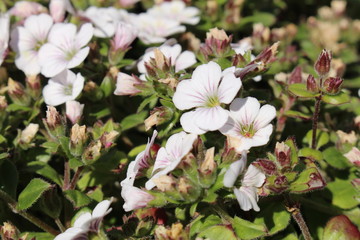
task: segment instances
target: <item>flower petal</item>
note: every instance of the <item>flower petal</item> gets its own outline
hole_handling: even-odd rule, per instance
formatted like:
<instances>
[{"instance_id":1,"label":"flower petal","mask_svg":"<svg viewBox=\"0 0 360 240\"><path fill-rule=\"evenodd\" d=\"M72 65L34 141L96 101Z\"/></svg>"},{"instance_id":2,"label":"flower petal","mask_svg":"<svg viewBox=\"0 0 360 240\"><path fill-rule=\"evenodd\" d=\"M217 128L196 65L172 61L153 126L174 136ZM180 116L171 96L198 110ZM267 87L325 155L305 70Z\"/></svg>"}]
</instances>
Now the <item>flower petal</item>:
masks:
<instances>
[{"instance_id":1,"label":"flower petal","mask_svg":"<svg viewBox=\"0 0 360 240\"><path fill-rule=\"evenodd\" d=\"M94 209L92 213L92 218L101 218L108 214L112 209L110 208L109 210L110 205L112 202L112 200L104 200L97 204L97 205Z\"/></svg>"},{"instance_id":2,"label":"flower petal","mask_svg":"<svg viewBox=\"0 0 360 240\"><path fill-rule=\"evenodd\" d=\"M260 187L264 184L266 177L260 170L253 165L251 164L248 168L246 172L242 181L242 186L256 187Z\"/></svg>"},{"instance_id":3,"label":"flower petal","mask_svg":"<svg viewBox=\"0 0 360 240\"><path fill-rule=\"evenodd\" d=\"M78 33L77 34L75 39L76 45L78 48L82 48L84 46L88 44L93 36L94 29L91 23L86 23L82 25Z\"/></svg>"},{"instance_id":4,"label":"flower petal","mask_svg":"<svg viewBox=\"0 0 360 240\"><path fill-rule=\"evenodd\" d=\"M53 24L53 19L47 14L42 14L38 15L33 15L27 18L24 24L24 26L32 35L38 42L44 42L47 38L49 31L51 28Z\"/></svg>"},{"instance_id":5,"label":"flower petal","mask_svg":"<svg viewBox=\"0 0 360 240\"><path fill-rule=\"evenodd\" d=\"M197 85L195 86L199 88L199 91L207 96L215 94L217 91L220 80L221 80L221 76L222 72L220 67L217 63L213 62L209 62L208 64L204 64L197 67L194 71L192 77L192 81Z\"/></svg>"},{"instance_id":6,"label":"flower petal","mask_svg":"<svg viewBox=\"0 0 360 240\"><path fill-rule=\"evenodd\" d=\"M217 107L207 108L197 108L195 111L193 116L194 118L193 120L197 126L201 129L205 131L214 131L219 129L225 125L229 116L229 111L226 110L219 106L215 106Z\"/></svg>"},{"instance_id":7,"label":"flower petal","mask_svg":"<svg viewBox=\"0 0 360 240\"><path fill-rule=\"evenodd\" d=\"M243 171L245 168L247 160L247 156L246 151L243 151L242 154L241 159L234 162L230 165L224 176L223 182L224 186L229 188L234 186L235 183L238 177Z\"/></svg>"},{"instance_id":8,"label":"flower petal","mask_svg":"<svg viewBox=\"0 0 360 240\"><path fill-rule=\"evenodd\" d=\"M196 58L194 53L190 51L184 51L184 52L180 54L176 60L175 67L175 71L178 72L187 68L190 67L196 63Z\"/></svg>"},{"instance_id":9,"label":"flower petal","mask_svg":"<svg viewBox=\"0 0 360 240\"><path fill-rule=\"evenodd\" d=\"M196 88L196 87L195 83L194 85L191 80L182 80L177 86L176 91L173 97L173 101L177 109L184 110L189 109L195 107L203 106L205 103L207 98L204 92L201 92L201 89Z\"/></svg>"},{"instance_id":10,"label":"flower petal","mask_svg":"<svg viewBox=\"0 0 360 240\"><path fill-rule=\"evenodd\" d=\"M191 133L198 134L200 135L201 134L205 133L206 131L201 129L196 125L194 121L194 117L195 111L191 111L183 114L182 115L180 119L180 123L184 131Z\"/></svg>"},{"instance_id":11,"label":"flower petal","mask_svg":"<svg viewBox=\"0 0 360 240\"><path fill-rule=\"evenodd\" d=\"M268 142L273 130L273 126L270 124L256 131L255 135L252 137L253 141L253 145L251 146L262 146L268 143Z\"/></svg>"},{"instance_id":12,"label":"flower petal","mask_svg":"<svg viewBox=\"0 0 360 240\"><path fill-rule=\"evenodd\" d=\"M251 125L257 116L260 108L260 104L256 98L250 97L246 97L248 98L237 98L231 103L230 108L231 115L235 121L236 121L243 125Z\"/></svg>"},{"instance_id":13,"label":"flower petal","mask_svg":"<svg viewBox=\"0 0 360 240\"><path fill-rule=\"evenodd\" d=\"M45 44L40 48L38 56L39 58L39 63L41 67L41 72L44 76L49 77L53 77L61 72L65 69L66 69L67 63L66 58L63 51L55 46L51 44Z\"/></svg>"},{"instance_id":14,"label":"flower petal","mask_svg":"<svg viewBox=\"0 0 360 240\"><path fill-rule=\"evenodd\" d=\"M81 64L86 58L89 53L90 49L89 47L85 47L78 51L70 60L67 64L67 68L73 68Z\"/></svg>"},{"instance_id":15,"label":"flower petal","mask_svg":"<svg viewBox=\"0 0 360 240\"><path fill-rule=\"evenodd\" d=\"M241 189L234 189L234 194L235 194L241 209L245 211L250 211L248 210L253 209L256 211L260 211L260 209L257 204L257 197L256 188L250 187L243 187L243 186L239 188Z\"/></svg>"},{"instance_id":16,"label":"flower petal","mask_svg":"<svg viewBox=\"0 0 360 240\"><path fill-rule=\"evenodd\" d=\"M221 103L229 104L235 97L242 85L240 78L236 78L234 74L235 73L230 72L226 74L225 74L222 79L218 89L218 96Z\"/></svg>"},{"instance_id":17,"label":"flower petal","mask_svg":"<svg viewBox=\"0 0 360 240\"><path fill-rule=\"evenodd\" d=\"M276 116L276 110L273 106L266 104L260 108L259 112L254 122L254 127L255 129L259 129L264 127L270 123Z\"/></svg>"}]
</instances>

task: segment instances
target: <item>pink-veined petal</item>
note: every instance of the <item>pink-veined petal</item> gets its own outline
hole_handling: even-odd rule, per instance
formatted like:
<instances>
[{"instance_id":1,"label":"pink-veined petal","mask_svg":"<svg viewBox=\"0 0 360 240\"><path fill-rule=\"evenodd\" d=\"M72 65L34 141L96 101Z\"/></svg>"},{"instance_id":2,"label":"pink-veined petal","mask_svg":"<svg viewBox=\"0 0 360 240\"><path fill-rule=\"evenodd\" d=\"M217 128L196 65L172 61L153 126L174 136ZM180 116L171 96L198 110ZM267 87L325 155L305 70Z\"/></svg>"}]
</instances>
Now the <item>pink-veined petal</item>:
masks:
<instances>
[{"instance_id":1,"label":"pink-veined petal","mask_svg":"<svg viewBox=\"0 0 360 240\"><path fill-rule=\"evenodd\" d=\"M67 68L73 68L81 64L86 58L89 53L90 49L89 47L85 47L78 51L70 60L67 64Z\"/></svg>"},{"instance_id":2,"label":"pink-veined petal","mask_svg":"<svg viewBox=\"0 0 360 240\"><path fill-rule=\"evenodd\" d=\"M195 84L191 82L195 80L182 80L178 85L173 97L173 101L176 107L181 110L189 109L195 107L203 106L205 103L207 99L206 93L202 92L201 93L201 89L197 89Z\"/></svg>"},{"instance_id":3,"label":"pink-veined petal","mask_svg":"<svg viewBox=\"0 0 360 240\"><path fill-rule=\"evenodd\" d=\"M255 129L259 129L264 127L270 123L276 116L276 110L273 106L266 104L260 108L259 112L254 122L254 127Z\"/></svg>"},{"instance_id":4,"label":"pink-veined petal","mask_svg":"<svg viewBox=\"0 0 360 240\"><path fill-rule=\"evenodd\" d=\"M237 98L231 103L230 108L231 115L234 119L236 121L243 125L251 125L257 116L260 108L260 104L256 98L250 97L246 97L248 98Z\"/></svg>"},{"instance_id":5,"label":"pink-veined petal","mask_svg":"<svg viewBox=\"0 0 360 240\"><path fill-rule=\"evenodd\" d=\"M216 93L218 88L221 77L222 72L220 67L217 63L213 62L209 62L208 64L204 64L199 66L194 70L191 81L193 81L199 89L200 92L204 94L208 96L208 95L212 95Z\"/></svg>"},{"instance_id":6,"label":"pink-veined petal","mask_svg":"<svg viewBox=\"0 0 360 240\"><path fill-rule=\"evenodd\" d=\"M225 187L233 187L238 177L243 171L246 165L247 160L247 156L246 151L243 151L242 154L241 159L234 162L230 165L224 176L223 183Z\"/></svg>"},{"instance_id":7,"label":"pink-veined petal","mask_svg":"<svg viewBox=\"0 0 360 240\"><path fill-rule=\"evenodd\" d=\"M66 230L66 231L58 235L53 239L55 240L87 240L88 238L87 234L87 230L82 229L82 228L73 227Z\"/></svg>"},{"instance_id":8,"label":"pink-veined petal","mask_svg":"<svg viewBox=\"0 0 360 240\"><path fill-rule=\"evenodd\" d=\"M195 124L201 129L207 131L214 131L219 129L225 125L229 116L229 112L221 107L219 106L215 106L217 107L207 108L197 108L194 113L193 117L194 117L193 121L195 121Z\"/></svg>"},{"instance_id":9,"label":"pink-veined petal","mask_svg":"<svg viewBox=\"0 0 360 240\"><path fill-rule=\"evenodd\" d=\"M44 42L47 38L49 32L53 24L53 19L47 14L42 13L44 14L37 15L33 15L27 18L24 24L24 27L31 33L34 38L38 41Z\"/></svg>"},{"instance_id":10,"label":"pink-veined petal","mask_svg":"<svg viewBox=\"0 0 360 240\"><path fill-rule=\"evenodd\" d=\"M250 211L248 210L253 209L256 211L260 211L260 209L257 204L257 196L256 189L252 187L240 187L240 189L236 189L235 187L234 192L235 194L241 209L245 211Z\"/></svg>"},{"instance_id":11,"label":"pink-veined petal","mask_svg":"<svg viewBox=\"0 0 360 240\"><path fill-rule=\"evenodd\" d=\"M81 228L85 230L88 230L90 222L92 217L90 212L87 212L82 214L75 220L74 225L74 227Z\"/></svg>"},{"instance_id":12,"label":"pink-veined petal","mask_svg":"<svg viewBox=\"0 0 360 240\"><path fill-rule=\"evenodd\" d=\"M91 23L86 23L82 25L78 33L77 34L75 39L76 45L78 48L82 48L84 46L88 44L93 36L94 29Z\"/></svg>"},{"instance_id":13,"label":"pink-veined petal","mask_svg":"<svg viewBox=\"0 0 360 240\"><path fill-rule=\"evenodd\" d=\"M264 184L266 177L260 170L253 165L251 163L248 168L246 172L242 181L242 186L255 187L260 187Z\"/></svg>"},{"instance_id":14,"label":"pink-veined petal","mask_svg":"<svg viewBox=\"0 0 360 240\"><path fill-rule=\"evenodd\" d=\"M47 105L53 106L57 106L66 102L67 101L74 100L72 96L70 95L66 95L65 92L64 86L58 83L49 80L49 82L43 89L43 94L44 100Z\"/></svg>"},{"instance_id":15,"label":"pink-veined petal","mask_svg":"<svg viewBox=\"0 0 360 240\"><path fill-rule=\"evenodd\" d=\"M195 111L196 110L184 113L183 113L180 119L180 123L184 131L191 133L198 134L200 135L201 134L205 133L206 131L199 128L195 123L194 118Z\"/></svg>"},{"instance_id":16,"label":"pink-veined petal","mask_svg":"<svg viewBox=\"0 0 360 240\"><path fill-rule=\"evenodd\" d=\"M234 74L235 73L228 72L230 73L225 74L222 79L218 89L218 96L221 103L229 104L235 97L242 85L240 78L236 78Z\"/></svg>"},{"instance_id":17,"label":"pink-veined petal","mask_svg":"<svg viewBox=\"0 0 360 240\"><path fill-rule=\"evenodd\" d=\"M196 58L194 53L190 51L184 51L184 52L180 54L176 60L175 67L175 71L178 72L187 68L190 67L196 63Z\"/></svg>"},{"instance_id":18,"label":"pink-veined petal","mask_svg":"<svg viewBox=\"0 0 360 240\"><path fill-rule=\"evenodd\" d=\"M268 142L273 130L273 126L270 124L266 126L256 131L256 132L252 138L253 140L253 146L262 146L268 143Z\"/></svg>"},{"instance_id":19,"label":"pink-veined petal","mask_svg":"<svg viewBox=\"0 0 360 240\"><path fill-rule=\"evenodd\" d=\"M182 159L187 153L189 153L192 148L193 144L197 138L197 134L188 134L182 131L182 132L172 135L168 140L165 147L168 154L174 158L178 158Z\"/></svg>"},{"instance_id":20,"label":"pink-veined petal","mask_svg":"<svg viewBox=\"0 0 360 240\"><path fill-rule=\"evenodd\" d=\"M74 40L76 36L76 25L69 23L56 23L52 27L48 36L48 42L57 46L61 48L62 49L72 49L74 46Z\"/></svg>"},{"instance_id":21,"label":"pink-veined petal","mask_svg":"<svg viewBox=\"0 0 360 240\"><path fill-rule=\"evenodd\" d=\"M150 194L136 187L135 187L128 185L124 185L122 188L121 195L125 202L123 206L123 207L126 212L136 209L146 207L147 203L155 198Z\"/></svg>"},{"instance_id":22,"label":"pink-veined petal","mask_svg":"<svg viewBox=\"0 0 360 240\"><path fill-rule=\"evenodd\" d=\"M40 49L38 54L39 62L39 63L41 67L41 72L44 76L49 77L54 77L65 69L66 69L67 64L66 57L63 51L55 46L50 44L44 44Z\"/></svg>"}]
</instances>

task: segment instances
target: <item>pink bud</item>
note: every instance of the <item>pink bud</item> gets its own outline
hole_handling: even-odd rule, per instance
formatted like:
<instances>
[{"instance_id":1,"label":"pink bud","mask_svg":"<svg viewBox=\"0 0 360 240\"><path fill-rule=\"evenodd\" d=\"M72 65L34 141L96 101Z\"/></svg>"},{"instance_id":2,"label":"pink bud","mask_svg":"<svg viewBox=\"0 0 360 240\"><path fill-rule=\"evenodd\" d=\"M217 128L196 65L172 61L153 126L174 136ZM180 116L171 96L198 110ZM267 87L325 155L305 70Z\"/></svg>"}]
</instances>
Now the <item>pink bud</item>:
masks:
<instances>
[{"instance_id":1,"label":"pink bud","mask_svg":"<svg viewBox=\"0 0 360 240\"><path fill-rule=\"evenodd\" d=\"M333 78L335 77L330 77L326 79L323 84L323 87L326 92L331 94L335 94L339 92L341 84L342 84L343 80L339 77Z\"/></svg>"},{"instance_id":2,"label":"pink bud","mask_svg":"<svg viewBox=\"0 0 360 240\"><path fill-rule=\"evenodd\" d=\"M307 79L307 90L313 92L317 92L318 90L317 84L315 79L314 76L310 75L309 75Z\"/></svg>"},{"instance_id":3,"label":"pink bud","mask_svg":"<svg viewBox=\"0 0 360 240\"><path fill-rule=\"evenodd\" d=\"M66 104L66 115L68 118L72 123L73 124L77 123L80 119L82 115L84 106L84 104L80 104L79 102L75 101L67 101Z\"/></svg>"},{"instance_id":4,"label":"pink bud","mask_svg":"<svg viewBox=\"0 0 360 240\"><path fill-rule=\"evenodd\" d=\"M136 3L140 1L141 0L119 0L120 5L123 7L128 7L132 6Z\"/></svg>"},{"instance_id":5,"label":"pink bud","mask_svg":"<svg viewBox=\"0 0 360 240\"><path fill-rule=\"evenodd\" d=\"M302 78L301 74L302 72L302 68L299 66L295 68L292 72L289 78L289 84L300 83L302 82Z\"/></svg>"},{"instance_id":6,"label":"pink bud","mask_svg":"<svg viewBox=\"0 0 360 240\"><path fill-rule=\"evenodd\" d=\"M111 41L111 46L113 51L121 50L124 51L128 50L130 45L134 41L137 36L137 32L134 28L134 27L128 24L124 23L118 23L116 31L114 37Z\"/></svg>"},{"instance_id":7,"label":"pink bud","mask_svg":"<svg viewBox=\"0 0 360 240\"><path fill-rule=\"evenodd\" d=\"M360 150L358 148L354 147L347 153L343 155L354 165L358 167L360 167Z\"/></svg>"},{"instance_id":8,"label":"pink bud","mask_svg":"<svg viewBox=\"0 0 360 240\"><path fill-rule=\"evenodd\" d=\"M117 78L116 89L114 92L115 95L123 96L124 95L135 95L140 92L142 92L134 85L139 84L139 85L143 82L140 80L135 76L131 76L127 74L119 72Z\"/></svg>"},{"instance_id":9,"label":"pink bud","mask_svg":"<svg viewBox=\"0 0 360 240\"><path fill-rule=\"evenodd\" d=\"M49 6L50 14L54 21L55 22L63 22L64 18L65 18L66 8L66 4L65 0L51 0Z\"/></svg>"},{"instance_id":10,"label":"pink bud","mask_svg":"<svg viewBox=\"0 0 360 240\"><path fill-rule=\"evenodd\" d=\"M150 194L138 188L131 185L123 185L122 188L121 195L125 202L123 206L124 210L128 212L129 211L136 209L142 208L147 206L147 203L154 199L154 197Z\"/></svg>"},{"instance_id":11,"label":"pink bud","mask_svg":"<svg viewBox=\"0 0 360 240\"><path fill-rule=\"evenodd\" d=\"M9 10L10 14L20 18L26 18L32 15L36 15L42 13L46 13L47 11L47 9L39 3L27 1L19 1L15 3L14 7L13 7Z\"/></svg>"},{"instance_id":12,"label":"pink bud","mask_svg":"<svg viewBox=\"0 0 360 240\"><path fill-rule=\"evenodd\" d=\"M318 59L315 64L314 67L317 72L320 76L323 76L329 73L331 64L332 56L331 52L325 49L324 49L319 56Z\"/></svg>"}]
</instances>

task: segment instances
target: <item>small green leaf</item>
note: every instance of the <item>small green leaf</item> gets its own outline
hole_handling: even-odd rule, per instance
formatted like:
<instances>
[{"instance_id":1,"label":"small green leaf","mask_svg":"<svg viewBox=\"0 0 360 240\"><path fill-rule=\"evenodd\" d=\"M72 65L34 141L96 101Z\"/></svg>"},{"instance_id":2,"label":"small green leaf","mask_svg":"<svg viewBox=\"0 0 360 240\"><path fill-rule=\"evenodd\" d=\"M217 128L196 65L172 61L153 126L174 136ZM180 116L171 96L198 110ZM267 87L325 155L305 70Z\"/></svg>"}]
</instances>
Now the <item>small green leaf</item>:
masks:
<instances>
[{"instance_id":1,"label":"small green leaf","mask_svg":"<svg viewBox=\"0 0 360 240\"><path fill-rule=\"evenodd\" d=\"M299 157L304 157L313 160L319 161L323 160L323 156L321 152L317 150L310 148L301 148L298 153Z\"/></svg>"},{"instance_id":2,"label":"small green leaf","mask_svg":"<svg viewBox=\"0 0 360 240\"><path fill-rule=\"evenodd\" d=\"M350 209L358 205L359 203L355 198L355 197L357 193L355 189L352 185L350 181L351 180L342 180L337 178L334 182L332 182L328 183L327 187L330 191L332 194L332 204L338 207L345 209Z\"/></svg>"},{"instance_id":3,"label":"small green leaf","mask_svg":"<svg viewBox=\"0 0 360 240\"><path fill-rule=\"evenodd\" d=\"M43 232L28 232L24 233L20 236L25 236L25 234L28 234L26 239L30 239L43 240L53 240L54 238L54 236L52 234Z\"/></svg>"},{"instance_id":4,"label":"small green leaf","mask_svg":"<svg viewBox=\"0 0 360 240\"><path fill-rule=\"evenodd\" d=\"M323 101L330 104L335 105L339 105L344 104L350 102L350 98L348 94L342 91L342 92L338 93L340 94L334 95L324 94L322 98Z\"/></svg>"},{"instance_id":5,"label":"small green leaf","mask_svg":"<svg viewBox=\"0 0 360 240\"><path fill-rule=\"evenodd\" d=\"M234 232L225 225L216 225L208 228L204 231L199 234L198 237L205 237L206 239L215 240L223 239L230 240L237 240L237 237L236 237Z\"/></svg>"},{"instance_id":6,"label":"small green leaf","mask_svg":"<svg viewBox=\"0 0 360 240\"><path fill-rule=\"evenodd\" d=\"M103 80L100 86L100 87L104 93L105 97L107 97L114 93L115 88L114 84L111 78L106 76Z\"/></svg>"},{"instance_id":7,"label":"small green leaf","mask_svg":"<svg viewBox=\"0 0 360 240\"><path fill-rule=\"evenodd\" d=\"M65 197L72 203L75 208L79 208L87 205L93 200L90 198L85 194L77 190L66 190L65 192L64 190Z\"/></svg>"},{"instance_id":8,"label":"small green leaf","mask_svg":"<svg viewBox=\"0 0 360 240\"><path fill-rule=\"evenodd\" d=\"M141 112L147 105L153 103L151 102L157 101L158 98L156 94L154 94L150 96L145 98L140 104L137 110L137 112Z\"/></svg>"},{"instance_id":9,"label":"small green leaf","mask_svg":"<svg viewBox=\"0 0 360 240\"><path fill-rule=\"evenodd\" d=\"M274 24L276 20L275 16L273 14L264 12L257 12L250 16L242 18L239 25L242 26L243 26L250 23L263 23L265 27L266 26L270 26Z\"/></svg>"},{"instance_id":10,"label":"small green leaf","mask_svg":"<svg viewBox=\"0 0 360 240\"><path fill-rule=\"evenodd\" d=\"M303 98L314 98L320 95L320 93L313 93L307 90L306 84L302 83L294 83L296 84L292 84L288 87L288 91L298 97Z\"/></svg>"},{"instance_id":11,"label":"small green leaf","mask_svg":"<svg viewBox=\"0 0 360 240\"><path fill-rule=\"evenodd\" d=\"M49 153L57 153L58 149L60 145L58 142L51 142L47 141L49 142L45 142L40 146L43 147L48 150Z\"/></svg>"},{"instance_id":12,"label":"small green leaf","mask_svg":"<svg viewBox=\"0 0 360 240\"><path fill-rule=\"evenodd\" d=\"M62 180L60 176L51 166L44 162L36 161L32 161L34 162L29 162L27 165L26 171L34 172L42 176L47 178L52 181L61 186L62 184Z\"/></svg>"},{"instance_id":13,"label":"small green leaf","mask_svg":"<svg viewBox=\"0 0 360 240\"><path fill-rule=\"evenodd\" d=\"M17 208L20 210L24 210L29 208L30 207L40 198L43 193L51 187L51 184L48 183L41 179L37 178L35 178L30 181L30 182L20 194L18 200Z\"/></svg>"},{"instance_id":14,"label":"small green leaf","mask_svg":"<svg viewBox=\"0 0 360 240\"><path fill-rule=\"evenodd\" d=\"M342 153L341 153L334 147L330 147L323 151L324 160L330 165L335 168L340 169L344 169L350 166L346 157L344 157Z\"/></svg>"},{"instance_id":15,"label":"small green leaf","mask_svg":"<svg viewBox=\"0 0 360 240\"><path fill-rule=\"evenodd\" d=\"M131 128L135 127L143 123L145 119L148 115L148 113L147 111L144 111L134 114L128 116L123 119L120 124L122 128L123 132L124 131Z\"/></svg>"},{"instance_id":16,"label":"small green leaf","mask_svg":"<svg viewBox=\"0 0 360 240\"><path fill-rule=\"evenodd\" d=\"M315 167L311 167L306 169L299 174L297 179L293 182L291 183L290 187L290 191L293 193L303 193L318 189L323 188L326 184L318 171Z\"/></svg>"},{"instance_id":17,"label":"small green leaf","mask_svg":"<svg viewBox=\"0 0 360 240\"><path fill-rule=\"evenodd\" d=\"M10 104L6 109L7 112L10 112L21 111L19 110L28 112L32 111L32 108L23 106L13 103L14 104Z\"/></svg>"},{"instance_id":18,"label":"small green leaf","mask_svg":"<svg viewBox=\"0 0 360 240\"><path fill-rule=\"evenodd\" d=\"M175 214L176 218L183 221L187 219L186 218L187 208L183 206L179 207L178 206L175 210Z\"/></svg>"},{"instance_id":19,"label":"small green leaf","mask_svg":"<svg viewBox=\"0 0 360 240\"><path fill-rule=\"evenodd\" d=\"M16 197L16 192L18 180L18 174L17 170L15 166L12 162L7 160L3 160L2 163L0 161L0 189L4 191L14 198Z\"/></svg>"},{"instance_id":20,"label":"small green leaf","mask_svg":"<svg viewBox=\"0 0 360 240\"><path fill-rule=\"evenodd\" d=\"M84 165L84 163L80 160L76 158L70 158L69 161L69 166L71 169L75 169L76 168Z\"/></svg>"},{"instance_id":21,"label":"small green leaf","mask_svg":"<svg viewBox=\"0 0 360 240\"><path fill-rule=\"evenodd\" d=\"M328 133L318 130L316 133L316 149L318 149L325 145L329 142L330 138ZM311 147L312 139L312 130L309 130L303 140L303 143L307 143L309 147L310 145Z\"/></svg>"},{"instance_id":22,"label":"small green leaf","mask_svg":"<svg viewBox=\"0 0 360 240\"><path fill-rule=\"evenodd\" d=\"M143 145L140 145L132 149L128 154L129 157L133 157L137 156L140 152L144 151L146 147L146 144L141 144Z\"/></svg>"},{"instance_id":23,"label":"small green leaf","mask_svg":"<svg viewBox=\"0 0 360 240\"><path fill-rule=\"evenodd\" d=\"M299 118L305 120L309 120L313 117L311 116L297 111L289 110L284 113L284 114L289 117L295 118Z\"/></svg>"},{"instance_id":24,"label":"small green leaf","mask_svg":"<svg viewBox=\"0 0 360 240\"><path fill-rule=\"evenodd\" d=\"M237 217L235 217L232 226L234 228L235 232L240 239L245 239L243 240L258 238L266 235L266 229L265 225L261 224L254 223Z\"/></svg>"}]
</instances>

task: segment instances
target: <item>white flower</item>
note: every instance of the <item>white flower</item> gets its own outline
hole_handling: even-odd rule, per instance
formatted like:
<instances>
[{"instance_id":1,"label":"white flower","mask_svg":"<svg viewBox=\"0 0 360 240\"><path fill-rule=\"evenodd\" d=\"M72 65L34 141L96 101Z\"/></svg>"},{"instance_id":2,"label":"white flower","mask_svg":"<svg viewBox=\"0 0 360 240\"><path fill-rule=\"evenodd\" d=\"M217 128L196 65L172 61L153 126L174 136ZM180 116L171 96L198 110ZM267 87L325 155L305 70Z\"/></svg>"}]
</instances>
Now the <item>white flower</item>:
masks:
<instances>
[{"instance_id":1,"label":"white flower","mask_svg":"<svg viewBox=\"0 0 360 240\"><path fill-rule=\"evenodd\" d=\"M173 97L173 101L176 107L181 110L185 110L195 108L195 110L184 113L181 117L180 122L184 130L191 133L202 134L208 131L215 131L222 127L226 122L230 113L221 107L221 103L229 104L234 99L242 84L240 78L236 78L234 74L235 67L228 68L222 72L220 66L214 62L210 62L197 67L194 72L191 79L181 81L178 85L175 93Z\"/></svg>"},{"instance_id":2,"label":"white flower","mask_svg":"<svg viewBox=\"0 0 360 240\"><path fill-rule=\"evenodd\" d=\"M128 24L121 22L120 21L117 25L114 38L111 41L111 46L114 51L121 49L122 51L126 51L137 36L137 33L136 29L132 26Z\"/></svg>"},{"instance_id":3,"label":"white flower","mask_svg":"<svg viewBox=\"0 0 360 240\"><path fill-rule=\"evenodd\" d=\"M107 214L111 212L112 208L109 209L111 203L112 203L113 199L108 200L104 200L97 204L92 213L88 212L82 214L74 221L74 226L68 229L64 232L56 236L55 240L73 240L88 239L87 235L89 231L95 232L97 233L99 231L100 225L103 219Z\"/></svg>"},{"instance_id":4,"label":"white flower","mask_svg":"<svg viewBox=\"0 0 360 240\"><path fill-rule=\"evenodd\" d=\"M35 15L42 13L47 13L47 9L45 7L38 3L29 1L19 1L15 3L15 4L9 11L10 14L20 18L26 18L30 16Z\"/></svg>"},{"instance_id":5,"label":"white flower","mask_svg":"<svg viewBox=\"0 0 360 240\"><path fill-rule=\"evenodd\" d=\"M153 188L155 184L153 180L159 177L167 174L176 168L180 162L183 157L189 153L195 140L197 139L197 135L193 134L186 134L185 132L181 132L171 136L168 140L165 147L160 148L157 154L153 170L151 179L147 181L145 187L149 190Z\"/></svg>"},{"instance_id":6,"label":"white flower","mask_svg":"<svg viewBox=\"0 0 360 240\"><path fill-rule=\"evenodd\" d=\"M273 106L266 104L260 108L260 104L257 99L252 97L242 98L244 99L238 98L234 99L230 106L230 114L226 124L219 129L223 134L238 140L236 146L236 152L241 152L244 150L248 150L252 147L265 145L268 142L273 130L273 126L269 123L276 117L276 110Z\"/></svg>"},{"instance_id":7,"label":"white flower","mask_svg":"<svg viewBox=\"0 0 360 240\"><path fill-rule=\"evenodd\" d=\"M196 62L196 58L194 53L190 51L185 50L187 51L181 52L182 49L180 44L176 44L172 46L165 44L157 48L161 51L165 57L170 59L171 65L175 67L175 72L178 72L187 68L195 64ZM145 80L146 80L144 73L145 75L146 73L145 62L149 62L151 58L155 58L155 54L154 52L155 48L151 48L147 50L146 49L146 53L138 63L137 66L139 72L144 74L140 76L140 79Z\"/></svg>"},{"instance_id":8,"label":"white flower","mask_svg":"<svg viewBox=\"0 0 360 240\"><path fill-rule=\"evenodd\" d=\"M45 14L41 14L39 15L34 15L27 18L24 23L24 26L20 26L13 30L11 34L11 40L10 44L13 50L17 53L15 61L16 66L21 70L27 75L36 75L40 73L41 67L40 68L38 53L39 55L39 49L46 43L48 38L48 34L50 30L53 25L53 19L49 15Z\"/></svg>"},{"instance_id":9,"label":"white flower","mask_svg":"<svg viewBox=\"0 0 360 240\"><path fill-rule=\"evenodd\" d=\"M194 25L200 22L200 17L196 16L199 15L199 9L195 7L186 7L185 3L182 1L173 1L169 2L164 2L160 5L156 5L148 10L147 12L151 15L158 17L160 16L169 19L182 23Z\"/></svg>"},{"instance_id":10,"label":"white flower","mask_svg":"<svg viewBox=\"0 0 360 240\"><path fill-rule=\"evenodd\" d=\"M128 167L127 174L126 178L121 182L121 186L128 185L133 185L136 177L138 173L141 169L148 168L149 166L148 161L151 156L150 155L150 151L153 144L157 135L157 131L155 129L154 131L150 141L149 139L145 149L145 150L141 152L136 156L135 160L130 163Z\"/></svg>"},{"instance_id":11,"label":"white flower","mask_svg":"<svg viewBox=\"0 0 360 240\"><path fill-rule=\"evenodd\" d=\"M245 211L252 209L256 211L260 211L260 209L257 204L258 199L257 188L261 187L264 184L266 177L261 171L254 166L250 165L247 170L242 181L242 185L239 189L235 188L234 187L234 192L235 194L241 209Z\"/></svg>"},{"instance_id":12,"label":"white flower","mask_svg":"<svg viewBox=\"0 0 360 240\"><path fill-rule=\"evenodd\" d=\"M229 167L224 176L223 182L224 186L229 188L233 187L238 177L244 170L246 166L247 160L247 155L246 151L243 151L240 159L232 163Z\"/></svg>"},{"instance_id":13,"label":"white flower","mask_svg":"<svg viewBox=\"0 0 360 240\"><path fill-rule=\"evenodd\" d=\"M78 122L82 115L84 107L84 104L80 104L79 102L72 100L68 101L66 101L66 115L69 120L74 124Z\"/></svg>"},{"instance_id":14,"label":"white flower","mask_svg":"<svg viewBox=\"0 0 360 240\"><path fill-rule=\"evenodd\" d=\"M123 206L124 210L128 212L132 210L141 208L146 207L148 202L154 199L154 197L150 194L138 188L128 184L126 184L122 186L122 188L121 195L125 202Z\"/></svg>"},{"instance_id":15,"label":"white flower","mask_svg":"<svg viewBox=\"0 0 360 240\"><path fill-rule=\"evenodd\" d=\"M115 34L116 28L119 22L124 22L127 18L128 13L124 10L120 9L113 8L115 7L101 8L100 8L92 6L88 8L87 8L83 15L89 19L93 23L95 27L94 32L94 36L101 38L107 38L111 37Z\"/></svg>"},{"instance_id":16,"label":"white flower","mask_svg":"<svg viewBox=\"0 0 360 240\"><path fill-rule=\"evenodd\" d=\"M83 24L78 33L77 32L76 25L69 23L57 23L52 28L48 36L48 42L41 47L39 51L39 62L41 66L41 73L47 77L52 77L58 74L64 70L73 68L81 64L87 56L89 52L89 47L85 47L89 42L93 35L93 26L89 23Z\"/></svg>"},{"instance_id":17,"label":"white flower","mask_svg":"<svg viewBox=\"0 0 360 240\"><path fill-rule=\"evenodd\" d=\"M56 106L64 103L71 100L75 100L76 98L81 92L84 86L84 78L79 72L76 76L71 70L65 70L48 81L48 83L43 89L43 94L44 100L47 105Z\"/></svg>"},{"instance_id":18,"label":"white flower","mask_svg":"<svg viewBox=\"0 0 360 240\"><path fill-rule=\"evenodd\" d=\"M1 14L0 12L0 67L5 57L7 51L9 39L9 32L10 16L7 14Z\"/></svg>"},{"instance_id":19,"label":"white flower","mask_svg":"<svg viewBox=\"0 0 360 240\"><path fill-rule=\"evenodd\" d=\"M138 36L140 40L147 44L161 43L166 41L166 37L179 33L183 32L187 29L183 26L180 26L179 22L169 19L161 17L150 15L146 13L142 13L138 15L131 15L129 19L130 23L135 26L138 31Z\"/></svg>"},{"instance_id":20,"label":"white flower","mask_svg":"<svg viewBox=\"0 0 360 240\"><path fill-rule=\"evenodd\" d=\"M135 87L136 84L141 84L141 80L140 80L135 76L131 76L127 74L120 72L117 77L116 88L114 92L115 95L123 96L124 95L134 95L142 91Z\"/></svg>"}]
</instances>

